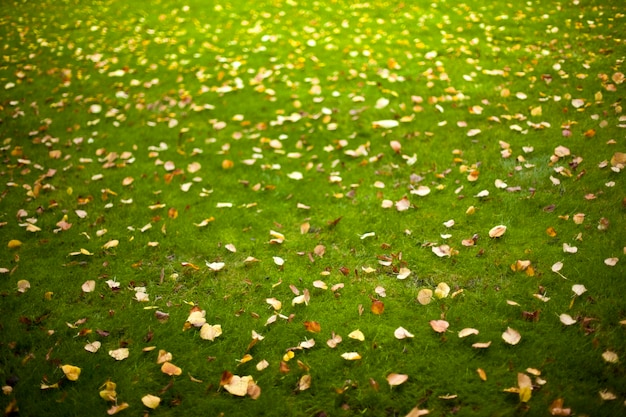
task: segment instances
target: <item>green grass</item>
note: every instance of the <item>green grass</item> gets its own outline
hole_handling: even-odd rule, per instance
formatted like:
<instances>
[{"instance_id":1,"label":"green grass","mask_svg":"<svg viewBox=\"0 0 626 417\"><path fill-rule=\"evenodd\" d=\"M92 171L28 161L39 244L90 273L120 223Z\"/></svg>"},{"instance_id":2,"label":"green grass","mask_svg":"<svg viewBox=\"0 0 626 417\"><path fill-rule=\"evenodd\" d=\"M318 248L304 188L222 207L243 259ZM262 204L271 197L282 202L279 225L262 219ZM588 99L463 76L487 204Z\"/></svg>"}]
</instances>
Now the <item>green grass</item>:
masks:
<instances>
[{"instance_id":1,"label":"green grass","mask_svg":"<svg viewBox=\"0 0 626 417\"><path fill-rule=\"evenodd\" d=\"M116 382L117 403L130 406L121 415L405 416L415 407L435 415L485 416L550 415L549 406L560 397L572 415L616 416L626 408L624 262L626 228L623 172L608 163L616 152L626 152L623 114L624 8L618 1L440 2L264 1L249 2L61 1L12 1L0 6L1 65L0 273L0 405L8 416L105 415L112 405L98 395L106 381ZM251 376L262 392L258 398L232 396L220 383L225 372ZM203 340L198 329L185 325L193 305L205 311L208 324L220 324L224 333L213 341ZM448 283L451 295L422 306L418 291ZM182 375L167 376L156 362L159 350L170 352ZM534 381L530 400L504 390L516 386L520 372ZM312 338L316 343L280 367L287 351ZM509 346L501 336L509 326L522 334L520 343ZM310 303L294 305L291 286L310 293ZM267 325L274 312L266 298L281 300L283 317ZM60 367L67 364L81 368L80 378L71 382ZM386 377L391 373L408 374L407 382L390 388ZM451 257L437 257L431 248L446 243L456 252ZM162 398L154 411L141 403L147 393ZM530 261L534 274L511 269L519 259ZM508 228L502 238L490 239L488 231L500 223ZM123 346L130 357L118 362L107 353ZM429 321L447 320L448 331L436 334ZM398 341L393 333L401 325L415 336ZM566 146L572 154L550 162L558 146ZM136 301L134 288L145 286L149 302ZM325 343L335 332L344 339L334 350ZM399 120L395 128L375 128L378 120ZM385 303L382 315L371 312L372 299ZM311 377L310 389L298 390L298 383L305 374ZM421 184L432 189L426 197L410 193ZM558 317L567 312L578 323L566 327ZM407 196L411 208L399 212L394 204ZM272 230L286 236L281 244L270 244ZM320 333L307 332L304 322L319 322ZM588 292L574 298L573 284L584 284ZM223 261L225 268L214 273L204 264ZM480 333L460 339L456 333L467 327ZM361 360L344 361L343 352L359 352ZM99 340L101 350L87 353L85 344ZM358 328L366 340L352 340L347 334ZM89 279L96 282L93 293L80 288ZM253 330L265 337L250 348ZM579 248L576 254L564 253L563 243ZM402 267L412 271L406 279L396 278ZM72 227L55 231L64 216ZM615 364L602 358L607 352L618 355ZM488 349L472 348L473 343L490 341ZM496 179L518 189L497 189ZM562 276L551 270L558 261L563 263ZM31 285L26 292L17 291L23 279ZM581 225L572 220L576 213L586 214ZM504 142L510 145L511 156L502 157ZM107 280L120 282L119 290L110 289ZM155 311L168 313L168 320L158 320ZM265 359L270 365L262 371L255 366ZM392 140L402 144L398 153L389 145ZM479 172L476 182L467 178L472 170ZM477 235L474 247L461 243ZM605 390L616 399L601 399ZM27 231L28 222L41 230Z\"/></svg>"}]
</instances>

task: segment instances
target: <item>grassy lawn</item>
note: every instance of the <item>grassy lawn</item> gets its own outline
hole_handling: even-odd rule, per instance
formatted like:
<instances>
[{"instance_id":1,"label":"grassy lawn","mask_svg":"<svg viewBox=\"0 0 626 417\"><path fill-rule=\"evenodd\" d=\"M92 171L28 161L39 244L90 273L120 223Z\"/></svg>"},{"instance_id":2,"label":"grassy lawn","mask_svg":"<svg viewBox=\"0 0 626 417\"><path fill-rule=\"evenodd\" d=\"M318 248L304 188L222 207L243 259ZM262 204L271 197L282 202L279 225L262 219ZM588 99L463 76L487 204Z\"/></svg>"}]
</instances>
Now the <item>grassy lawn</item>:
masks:
<instances>
[{"instance_id":1,"label":"grassy lawn","mask_svg":"<svg viewBox=\"0 0 626 417\"><path fill-rule=\"evenodd\" d=\"M7 416L167 415L252 416L512 416L615 416L626 414L626 186L626 115L623 111L626 7L619 1L582 0L509 2L294 0L221 1L9 0L0 3L0 153L0 405Z\"/></svg>"}]
</instances>

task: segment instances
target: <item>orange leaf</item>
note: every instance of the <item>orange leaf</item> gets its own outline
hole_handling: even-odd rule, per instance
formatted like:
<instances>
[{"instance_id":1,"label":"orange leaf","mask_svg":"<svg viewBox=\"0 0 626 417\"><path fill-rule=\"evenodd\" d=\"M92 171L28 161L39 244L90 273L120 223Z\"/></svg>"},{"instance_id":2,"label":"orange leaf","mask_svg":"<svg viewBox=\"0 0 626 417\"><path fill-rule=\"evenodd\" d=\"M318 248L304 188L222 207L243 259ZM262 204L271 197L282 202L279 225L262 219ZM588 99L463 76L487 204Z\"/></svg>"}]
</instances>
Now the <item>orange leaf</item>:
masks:
<instances>
[{"instance_id":1,"label":"orange leaf","mask_svg":"<svg viewBox=\"0 0 626 417\"><path fill-rule=\"evenodd\" d=\"M557 236L557 234L556 230L552 227L548 227L546 231L546 234L547 232L548 236L553 237Z\"/></svg>"},{"instance_id":2,"label":"orange leaf","mask_svg":"<svg viewBox=\"0 0 626 417\"><path fill-rule=\"evenodd\" d=\"M371 310L373 314L380 315L383 313L384 309L384 304L382 301L374 299L375 300L372 300Z\"/></svg>"},{"instance_id":3,"label":"orange leaf","mask_svg":"<svg viewBox=\"0 0 626 417\"><path fill-rule=\"evenodd\" d=\"M306 321L305 320L304 325L307 331L315 333L319 333L321 331L321 327L319 323L314 321Z\"/></svg>"},{"instance_id":4,"label":"orange leaf","mask_svg":"<svg viewBox=\"0 0 626 417\"><path fill-rule=\"evenodd\" d=\"M487 380L487 376L484 370L478 367L477 372L479 376L482 381L486 381Z\"/></svg>"}]
</instances>

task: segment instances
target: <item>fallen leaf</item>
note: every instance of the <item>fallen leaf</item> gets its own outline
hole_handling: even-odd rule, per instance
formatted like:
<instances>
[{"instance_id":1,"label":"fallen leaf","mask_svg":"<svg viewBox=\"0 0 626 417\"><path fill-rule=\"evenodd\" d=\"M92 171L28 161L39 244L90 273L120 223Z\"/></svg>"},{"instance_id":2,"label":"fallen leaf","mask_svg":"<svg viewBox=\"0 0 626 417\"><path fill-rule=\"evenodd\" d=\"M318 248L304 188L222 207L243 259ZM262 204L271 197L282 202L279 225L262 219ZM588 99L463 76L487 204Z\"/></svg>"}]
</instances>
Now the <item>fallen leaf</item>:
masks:
<instances>
[{"instance_id":1,"label":"fallen leaf","mask_svg":"<svg viewBox=\"0 0 626 417\"><path fill-rule=\"evenodd\" d=\"M26 280L19 280L17 283L17 291L21 293L24 293L31 288L30 282Z\"/></svg>"},{"instance_id":2,"label":"fallen leaf","mask_svg":"<svg viewBox=\"0 0 626 417\"><path fill-rule=\"evenodd\" d=\"M518 373L518 382L520 402L526 403L531 399L532 391L533 387L531 379L529 376L523 373Z\"/></svg>"},{"instance_id":3,"label":"fallen leaf","mask_svg":"<svg viewBox=\"0 0 626 417\"><path fill-rule=\"evenodd\" d=\"M219 271L224 268L225 264L224 262L213 262L209 263L208 261L205 261L206 266L212 271L216 272Z\"/></svg>"},{"instance_id":4,"label":"fallen leaf","mask_svg":"<svg viewBox=\"0 0 626 417\"><path fill-rule=\"evenodd\" d=\"M161 401L160 397L148 394L148 395L143 396L141 400L144 405L145 406L151 409L156 409L159 405Z\"/></svg>"},{"instance_id":5,"label":"fallen leaf","mask_svg":"<svg viewBox=\"0 0 626 417\"><path fill-rule=\"evenodd\" d=\"M121 411L122 411L128 408L129 406L129 404L125 402L122 403L114 405L107 410L107 414L110 415L114 415Z\"/></svg>"},{"instance_id":6,"label":"fallen leaf","mask_svg":"<svg viewBox=\"0 0 626 417\"><path fill-rule=\"evenodd\" d=\"M176 366L170 362L164 362L161 368L161 372L162 372L170 376L178 376L182 374L182 369Z\"/></svg>"},{"instance_id":7,"label":"fallen leaf","mask_svg":"<svg viewBox=\"0 0 626 417\"><path fill-rule=\"evenodd\" d=\"M372 127L375 128L379 128L390 129L398 126L399 122L395 120L380 120L372 122Z\"/></svg>"},{"instance_id":8,"label":"fallen leaf","mask_svg":"<svg viewBox=\"0 0 626 417\"><path fill-rule=\"evenodd\" d=\"M386 378L390 386L392 387L400 385L407 381L409 377L405 374L390 373Z\"/></svg>"},{"instance_id":9,"label":"fallen leaf","mask_svg":"<svg viewBox=\"0 0 626 417\"><path fill-rule=\"evenodd\" d=\"M361 331L357 329L349 333L348 336L349 338L361 341L363 341L365 340L365 336L364 335Z\"/></svg>"},{"instance_id":10,"label":"fallen leaf","mask_svg":"<svg viewBox=\"0 0 626 417\"><path fill-rule=\"evenodd\" d=\"M159 350L156 363L159 364L163 364L163 363L171 361L173 359L173 355L171 353L161 349L162 350Z\"/></svg>"},{"instance_id":11,"label":"fallen leaf","mask_svg":"<svg viewBox=\"0 0 626 417\"><path fill-rule=\"evenodd\" d=\"M570 246L569 244L565 243L563 243L563 252L573 254L577 253L578 249L578 248L574 246Z\"/></svg>"},{"instance_id":12,"label":"fallen leaf","mask_svg":"<svg viewBox=\"0 0 626 417\"><path fill-rule=\"evenodd\" d=\"M305 321L304 324L306 330L313 333L318 333L321 331L321 327L319 323L314 321Z\"/></svg>"},{"instance_id":13,"label":"fallen leaf","mask_svg":"<svg viewBox=\"0 0 626 417\"><path fill-rule=\"evenodd\" d=\"M331 337L332 338L327 341L327 345L331 348L335 348L338 344L342 342L342 338L341 336L336 334L333 332Z\"/></svg>"},{"instance_id":14,"label":"fallen leaf","mask_svg":"<svg viewBox=\"0 0 626 417\"><path fill-rule=\"evenodd\" d=\"M10 249L16 249L22 246L22 242L18 240L14 239L13 239L8 242L7 247Z\"/></svg>"},{"instance_id":15,"label":"fallen leaf","mask_svg":"<svg viewBox=\"0 0 626 417\"><path fill-rule=\"evenodd\" d=\"M398 327L394 332L394 336L398 339L401 340L407 338L412 338L415 336L414 335L402 327Z\"/></svg>"},{"instance_id":16,"label":"fallen leaf","mask_svg":"<svg viewBox=\"0 0 626 417\"><path fill-rule=\"evenodd\" d=\"M489 236L492 238L498 238L504 235L507 229L507 227L503 225L499 225L494 227L489 231Z\"/></svg>"},{"instance_id":17,"label":"fallen leaf","mask_svg":"<svg viewBox=\"0 0 626 417\"><path fill-rule=\"evenodd\" d=\"M108 352L110 356L119 361L126 359L129 355L129 349L127 348L118 348L120 349L111 350Z\"/></svg>"},{"instance_id":18,"label":"fallen leaf","mask_svg":"<svg viewBox=\"0 0 626 417\"><path fill-rule=\"evenodd\" d=\"M417 298L418 302L422 305L426 305L430 303L432 301L433 295L433 291L430 289L422 289L418 292L418 296Z\"/></svg>"},{"instance_id":19,"label":"fallen leaf","mask_svg":"<svg viewBox=\"0 0 626 417\"><path fill-rule=\"evenodd\" d=\"M511 345L515 345L518 344L521 339L521 336L519 332L512 328L508 327L507 328L507 329L502 335L503 340L507 343Z\"/></svg>"},{"instance_id":20,"label":"fallen leaf","mask_svg":"<svg viewBox=\"0 0 626 417\"><path fill-rule=\"evenodd\" d=\"M246 376L242 377L235 375L233 375L229 382L223 385L226 390L231 394L237 396L244 396L248 394L248 387L250 384L255 382L251 376Z\"/></svg>"},{"instance_id":21,"label":"fallen leaf","mask_svg":"<svg viewBox=\"0 0 626 417\"><path fill-rule=\"evenodd\" d=\"M608 350L602 353L602 357L606 362L611 363L618 363L619 361L619 357L615 352Z\"/></svg>"},{"instance_id":22,"label":"fallen leaf","mask_svg":"<svg viewBox=\"0 0 626 417\"><path fill-rule=\"evenodd\" d=\"M341 356L343 359L352 361L353 360L358 360L362 358L358 352L345 352L347 353L343 353Z\"/></svg>"},{"instance_id":23,"label":"fallen leaf","mask_svg":"<svg viewBox=\"0 0 626 417\"><path fill-rule=\"evenodd\" d=\"M82 291L86 293L92 292L95 290L96 282L93 280L87 280L81 287Z\"/></svg>"},{"instance_id":24,"label":"fallen leaf","mask_svg":"<svg viewBox=\"0 0 626 417\"><path fill-rule=\"evenodd\" d=\"M440 299L445 298L449 295L450 289L450 287L444 282L440 282L437 286L434 292L435 296Z\"/></svg>"},{"instance_id":25,"label":"fallen leaf","mask_svg":"<svg viewBox=\"0 0 626 417\"><path fill-rule=\"evenodd\" d=\"M559 316L561 323L567 326L575 324L577 321L570 316L569 314L564 313Z\"/></svg>"},{"instance_id":26,"label":"fallen leaf","mask_svg":"<svg viewBox=\"0 0 626 417\"><path fill-rule=\"evenodd\" d=\"M263 360L258 363L257 362L256 369L259 371L261 371L265 369L269 366L269 362L267 360Z\"/></svg>"},{"instance_id":27,"label":"fallen leaf","mask_svg":"<svg viewBox=\"0 0 626 417\"><path fill-rule=\"evenodd\" d=\"M312 379L310 375L306 374L302 376L298 382L298 390L300 391L304 391L310 388Z\"/></svg>"},{"instance_id":28,"label":"fallen leaf","mask_svg":"<svg viewBox=\"0 0 626 417\"><path fill-rule=\"evenodd\" d=\"M442 333L446 332L449 326L448 322L444 320L431 320L429 323L431 327L434 331L438 333Z\"/></svg>"},{"instance_id":29,"label":"fallen leaf","mask_svg":"<svg viewBox=\"0 0 626 417\"><path fill-rule=\"evenodd\" d=\"M384 304L382 301L374 299L375 300L372 300L371 310L373 314L380 315L384 312Z\"/></svg>"},{"instance_id":30,"label":"fallen leaf","mask_svg":"<svg viewBox=\"0 0 626 417\"><path fill-rule=\"evenodd\" d=\"M417 406L412 409L409 412L405 417L418 417L429 414L429 410L425 409L419 409Z\"/></svg>"},{"instance_id":31,"label":"fallen leaf","mask_svg":"<svg viewBox=\"0 0 626 417\"><path fill-rule=\"evenodd\" d=\"M459 330L458 336L459 338L463 338L468 336L470 335L474 335L479 334L479 331L477 329L471 328L465 328L460 331Z\"/></svg>"},{"instance_id":32,"label":"fallen leaf","mask_svg":"<svg viewBox=\"0 0 626 417\"><path fill-rule=\"evenodd\" d=\"M219 337L222 333L222 329L220 324L215 325L211 325L206 323L200 328L200 337L205 340L214 341L215 338Z\"/></svg>"},{"instance_id":33,"label":"fallen leaf","mask_svg":"<svg viewBox=\"0 0 626 417\"><path fill-rule=\"evenodd\" d=\"M578 296L580 296L587 291L586 287L584 285L580 284L574 284L572 287L572 291Z\"/></svg>"},{"instance_id":34,"label":"fallen leaf","mask_svg":"<svg viewBox=\"0 0 626 417\"><path fill-rule=\"evenodd\" d=\"M282 307L282 302L272 297L273 298L268 298L266 299L266 303L270 305L275 311L279 311Z\"/></svg>"},{"instance_id":35,"label":"fallen leaf","mask_svg":"<svg viewBox=\"0 0 626 417\"><path fill-rule=\"evenodd\" d=\"M570 416L571 414L571 408L565 408L563 407L564 401L562 398L558 398L552 402L548 408L549 411L551 415L556 416Z\"/></svg>"},{"instance_id":36,"label":"fallen leaf","mask_svg":"<svg viewBox=\"0 0 626 417\"><path fill-rule=\"evenodd\" d=\"M72 365L66 364L67 365L62 365L61 368L68 380L73 381L74 381L78 380L81 373L81 368Z\"/></svg>"},{"instance_id":37,"label":"fallen leaf","mask_svg":"<svg viewBox=\"0 0 626 417\"><path fill-rule=\"evenodd\" d=\"M119 242L119 240L111 240L109 241L103 245L103 249L110 249L118 246Z\"/></svg>"},{"instance_id":38,"label":"fallen leaf","mask_svg":"<svg viewBox=\"0 0 626 417\"><path fill-rule=\"evenodd\" d=\"M97 341L95 341L85 345L84 349L89 352L94 353L95 353L99 350L101 346L101 342Z\"/></svg>"},{"instance_id":39,"label":"fallen leaf","mask_svg":"<svg viewBox=\"0 0 626 417\"><path fill-rule=\"evenodd\" d=\"M483 381L485 381L487 380L487 376L484 370L480 368L478 368L477 371L478 374L480 379Z\"/></svg>"}]
</instances>

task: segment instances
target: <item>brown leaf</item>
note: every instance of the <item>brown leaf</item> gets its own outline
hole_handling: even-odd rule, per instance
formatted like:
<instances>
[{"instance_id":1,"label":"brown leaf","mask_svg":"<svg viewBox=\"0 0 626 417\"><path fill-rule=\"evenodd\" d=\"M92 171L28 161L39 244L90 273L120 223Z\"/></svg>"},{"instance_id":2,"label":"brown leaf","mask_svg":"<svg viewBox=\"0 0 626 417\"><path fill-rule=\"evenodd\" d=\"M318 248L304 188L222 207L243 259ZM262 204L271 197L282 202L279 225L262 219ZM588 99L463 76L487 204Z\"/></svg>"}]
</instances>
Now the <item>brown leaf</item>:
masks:
<instances>
[{"instance_id":1,"label":"brown leaf","mask_svg":"<svg viewBox=\"0 0 626 417\"><path fill-rule=\"evenodd\" d=\"M233 374L226 370L222 373L220 381L220 386L223 386L229 383L233 377Z\"/></svg>"}]
</instances>

